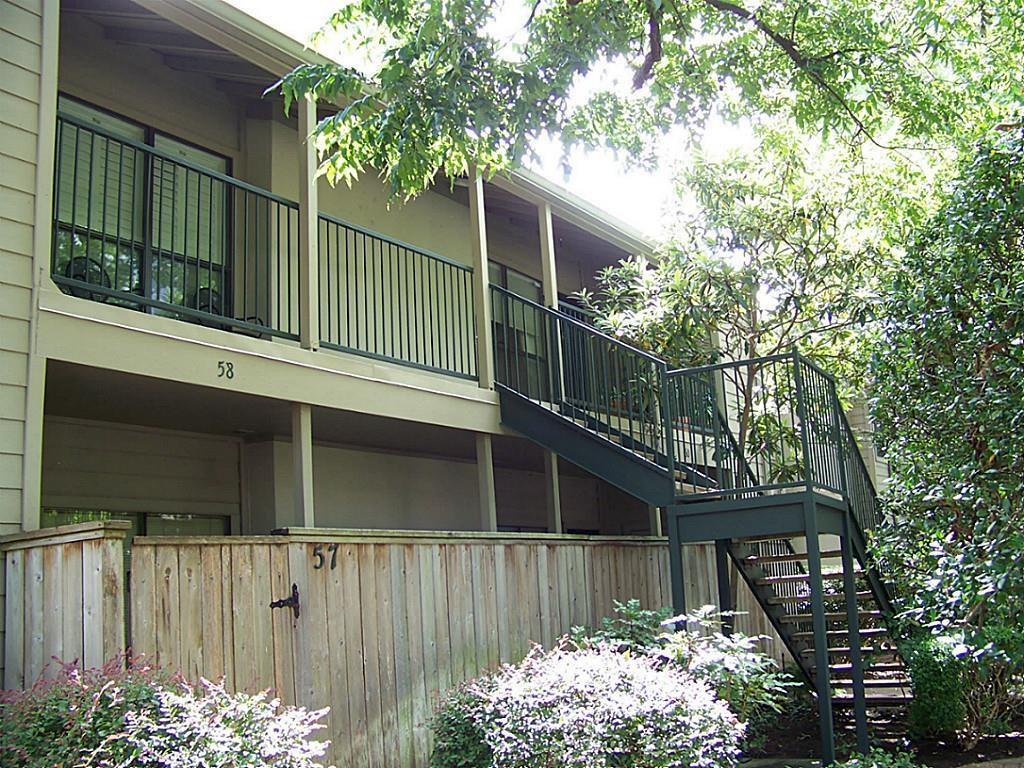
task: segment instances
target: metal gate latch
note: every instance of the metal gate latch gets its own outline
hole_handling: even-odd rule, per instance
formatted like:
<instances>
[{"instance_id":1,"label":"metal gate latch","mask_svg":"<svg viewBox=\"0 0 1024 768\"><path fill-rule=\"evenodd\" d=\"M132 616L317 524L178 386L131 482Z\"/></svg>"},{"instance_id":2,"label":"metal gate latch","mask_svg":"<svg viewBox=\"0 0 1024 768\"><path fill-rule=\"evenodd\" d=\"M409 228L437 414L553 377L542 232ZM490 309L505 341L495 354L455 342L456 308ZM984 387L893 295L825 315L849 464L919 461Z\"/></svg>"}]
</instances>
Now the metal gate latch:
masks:
<instances>
[{"instance_id":1,"label":"metal gate latch","mask_svg":"<svg viewBox=\"0 0 1024 768\"><path fill-rule=\"evenodd\" d=\"M292 583L291 596L272 601L269 606L271 609L280 608L291 607L295 618L299 618L300 612L300 608L299 591L296 583Z\"/></svg>"}]
</instances>

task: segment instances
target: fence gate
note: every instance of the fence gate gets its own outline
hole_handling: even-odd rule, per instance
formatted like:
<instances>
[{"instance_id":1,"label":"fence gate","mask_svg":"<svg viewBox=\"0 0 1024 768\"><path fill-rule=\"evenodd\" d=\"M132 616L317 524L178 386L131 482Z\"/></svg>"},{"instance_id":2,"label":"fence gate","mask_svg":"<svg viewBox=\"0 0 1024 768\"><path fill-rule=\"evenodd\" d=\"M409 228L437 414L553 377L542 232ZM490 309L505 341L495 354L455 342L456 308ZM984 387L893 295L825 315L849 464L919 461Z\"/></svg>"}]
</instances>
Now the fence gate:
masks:
<instances>
[{"instance_id":1,"label":"fence gate","mask_svg":"<svg viewBox=\"0 0 1024 768\"><path fill-rule=\"evenodd\" d=\"M573 537L543 539L425 534L334 534L309 531L281 537L136 538L131 565L131 636L134 649L170 669L180 669L187 678L225 679L229 688L252 691L273 687L284 701L314 708L331 707L324 736L332 742L329 759L340 766L412 768L429 764L429 724L440 692L488 668L523 657L533 641L549 645L572 626L592 624L613 610L612 599L639 598L648 608L667 604L667 550L661 540L590 540ZM294 587L298 597L298 616L290 602Z\"/></svg>"}]
</instances>

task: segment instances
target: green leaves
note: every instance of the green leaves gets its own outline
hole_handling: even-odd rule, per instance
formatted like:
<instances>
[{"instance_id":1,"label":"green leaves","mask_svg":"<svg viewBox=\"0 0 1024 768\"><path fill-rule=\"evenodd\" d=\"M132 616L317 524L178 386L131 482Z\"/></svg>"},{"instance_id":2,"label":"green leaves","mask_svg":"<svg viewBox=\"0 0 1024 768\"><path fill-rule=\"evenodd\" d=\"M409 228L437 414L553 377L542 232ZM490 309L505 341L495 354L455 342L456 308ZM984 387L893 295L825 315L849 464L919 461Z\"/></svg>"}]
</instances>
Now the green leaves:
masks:
<instances>
[{"instance_id":1,"label":"green leaves","mask_svg":"<svg viewBox=\"0 0 1024 768\"><path fill-rule=\"evenodd\" d=\"M637 0L542 0L521 5L524 27L496 35L498 12L514 13L515 6L486 0L363 0L343 6L327 24L365 62L357 69L341 66L299 67L279 83L287 106L305 92L343 105L372 92L377 107L347 112L343 120L322 123L318 131L329 178L349 179L369 165L387 179L396 197L414 196L442 173L452 177L464 172L471 159L490 171L503 170L521 159L533 138L546 132L561 134L566 143L610 146L641 162L652 162L666 130L682 124L695 136L708 116L784 116L805 131L881 145L921 144L937 137L969 140L978 135L976 125L1004 118L1024 93L1018 73L1024 64L1024 27L1013 22L1018 9L1011 0L988 4L984 25L975 7L964 2L837 0L812 6L798 0L750 4L706 0L690 3ZM588 72L627 67L641 73L639 89L601 84L582 97L572 89Z\"/></svg>"}]
</instances>

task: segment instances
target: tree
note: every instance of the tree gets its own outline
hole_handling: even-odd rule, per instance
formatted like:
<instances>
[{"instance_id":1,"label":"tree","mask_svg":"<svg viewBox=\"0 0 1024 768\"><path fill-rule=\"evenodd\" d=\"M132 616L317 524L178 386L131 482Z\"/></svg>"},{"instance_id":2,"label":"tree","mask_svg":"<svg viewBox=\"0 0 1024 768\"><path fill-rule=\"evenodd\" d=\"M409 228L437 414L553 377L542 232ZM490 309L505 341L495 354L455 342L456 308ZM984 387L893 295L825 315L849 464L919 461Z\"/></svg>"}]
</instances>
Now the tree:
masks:
<instances>
[{"instance_id":1,"label":"tree","mask_svg":"<svg viewBox=\"0 0 1024 768\"><path fill-rule=\"evenodd\" d=\"M864 331L874 316L879 265L888 262L893 246L889 221L891 198L872 198L865 188L904 185L904 192L923 187L923 180L905 165L887 161L880 167L867 167L860 152L844 155L831 148L825 149L805 135L777 126L762 126L756 148L714 160L699 154L677 180L679 199L696 201L696 210L676 213L673 236L654 265L632 259L598 273L598 290L580 295L602 329L651 351L679 367L776 355L797 346L856 390L863 390L868 338ZM920 219L926 198L904 193L898 206L904 220Z\"/></svg>"},{"instance_id":2,"label":"tree","mask_svg":"<svg viewBox=\"0 0 1024 768\"><path fill-rule=\"evenodd\" d=\"M551 130L570 142L608 145L648 160L659 133L676 124L697 129L708 115L782 114L804 129L887 146L934 136L971 135L973 127L1004 117L1008 105L1020 102L1023 28L1015 0L935 2L931 0L831 0L825 3L785 0L745 4L740 0L537 0L521 3L525 24L511 39L494 34L496 16L515 4L486 0L355 0L334 14L328 23L358 56L358 65L322 64L299 67L279 83L287 104L306 94L345 105L317 126L317 143L328 179L350 181L369 167L386 177L395 196L413 196L443 174L455 178L475 163L486 171L503 170L527 154L531 138ZM605 87L583 99L574 99L573 88L585 74L606 66L633 67L632 91Z\"/></svg>"},{"instance_id":3,"label":"tree","mask_svg":"<svg viewBox=\"0 0 1024 768\"><path fill-rule=\"evenodd\" d=\"M1024 312L1024 133L1019 128L989 136L963 165L940 210L918 232L911 248L885 285L884 322L875 365L876 415L893 474L885 497L891 523L881 534L876 548L897 585L904 618L911 625L958 636L960 653L972 656L967 700L970 732L975 734L1005 717L1014 699L1007 687L1024 666Z\"/></svg>"}]
</instances>

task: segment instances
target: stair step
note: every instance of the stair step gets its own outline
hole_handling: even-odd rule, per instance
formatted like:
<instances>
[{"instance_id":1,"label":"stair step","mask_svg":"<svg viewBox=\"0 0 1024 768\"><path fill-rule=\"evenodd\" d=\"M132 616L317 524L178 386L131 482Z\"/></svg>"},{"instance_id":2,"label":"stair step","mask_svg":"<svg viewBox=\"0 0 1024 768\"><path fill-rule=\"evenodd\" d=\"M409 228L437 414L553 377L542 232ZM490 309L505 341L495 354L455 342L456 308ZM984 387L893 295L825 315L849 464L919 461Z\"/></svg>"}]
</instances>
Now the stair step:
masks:
<instances>
[{"instance_id":1,"label":"stair step","mask_svg":"<svg viewBox=\"0 0 1024 768\"><path fill-rule=\"evenodd\" d=\"M892 648L887 648L871 646L861 646L861 654L886 653L896 654L896 650ZM837 646L828 648L829 655L849 655L851 651L850 646ZM800 654L807 656L813 656L815 652L814 647L801 649Z\"/></svg>"},{"instance_id":2,"label":"stair step","mask_svg":"<svg viewBox=\"0 0 1024 768\"><path fill-rule=\"evenodd\" d=\"M781 617L781 621L785 623L794 623L811 622L814 616L810 613L798 613L796 614L789 614ZM846 612L826 612L825 617L826 621L844 621L848 618ZM881 618L881 612L876 610L859 611L858 618L862 620L866 619Z\"/></svg>"},{"instance_id":3,"label":"stair step","mask_svg":"<svg viewBox=\"0 0 1024 768\"><path fill-rule=\"evenodd\" d=\"M879 628L861 628L859 633L861 637L883 637L889 634L887 628L881 627ZM813 639L815 634L813 631L800 631L790 634L795 639ZM827 636L845 637L849 634L847 629L837 629L835 630L827 630Z\"/></svg>"},{"instance_id":4,"label":"stair step","mask_svg":"<svg viewBox=\"0 0 1024 768\"><path fill-rule=\"evenodd\" d=\"M878 689L885 688L910 689L910 680L905 678L897 679L868 679L863 680L866 689L871 688ZM835 688L853 688L853 681L850 679L840 679L838 680L832 680L830 684Z\"/></svg>"},{"instance_id":5,"label":"stair step","mask_svg":"<svg viewBox=\"0 0 1024 768\"><path fill-rule=\"evenodd\" d=\"M807 595L794 595L772 596L767 598L768 604L778 604L798 602L810 602L811 598L809 594ZM872 592L866 591L858 591L856 594L858 601L866 601L873 598ZM825 600L845 598L843 594L837 595L825 595Z\"/></svg>"},{"instance_id":6,"label":"stair step","mask_svg":"<svg viewBox=\"0 0 1024 768\"><path fill-rule=\"evenodd\" d=\"M759 555L755 554L742 558L744 562L749 562L754 564L771 563L796 562L806 561L807 557L806 553L792 553L780 555ZM822 559L829 559L841 557L841 550L830 550L821 552Z\"/></svg>"},{"instance_id":7,"label":"stair step","mask_svg":"<svg viewBox=\"0 0 1024 768\"><path fill-rule=\"evenodd\" d=\"M756 585L766 586L774 584L795 583L809 583L810 574L797 574L778 576L772 576L754 580ZM822 574L822 579L830 581L842 580L845 575L841 572L828 572ZM860 573L859 569L856 573Z\"/></svg>"},{"instance_id":8,"label":"stair step","mask_svg":"<svg viewBox=\"0 0 1024 768\"><path fill-rule=\"evenodd\" d=\"M880 662L872 664L865 663L864 668L867 673L877 672L898 671L905 671L905 666L900 662ZM851 672L853 667L852 663L841 663L839 664L830 664L829 668L834 672Z\"/></svg>"}]
</instances>

